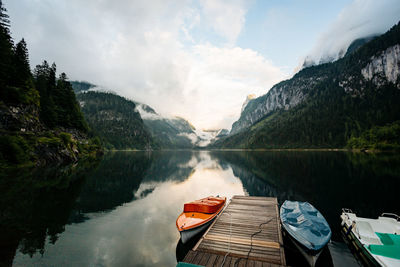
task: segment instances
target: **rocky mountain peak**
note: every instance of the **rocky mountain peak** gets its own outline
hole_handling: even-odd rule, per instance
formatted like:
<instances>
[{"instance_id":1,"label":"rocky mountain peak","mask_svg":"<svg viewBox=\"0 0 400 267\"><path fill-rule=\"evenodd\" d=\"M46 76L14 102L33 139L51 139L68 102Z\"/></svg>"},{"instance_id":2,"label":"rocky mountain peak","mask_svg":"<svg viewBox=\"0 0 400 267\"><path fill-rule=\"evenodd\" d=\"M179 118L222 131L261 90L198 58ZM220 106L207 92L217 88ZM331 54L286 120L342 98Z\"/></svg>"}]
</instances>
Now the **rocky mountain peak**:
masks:
<instances>
[{"instance_id":1,"label":"rocky mountain peak","mask_svg":"<svg viewBox=\"0 0 400 267\"><path fill-rule=\"evenodd\" d=\"M241 111L242 112L243 112L247 105L252 99L256 98L256 95L254 94L249 94L246 98L246 99L242 106Z\"/></svg>"}]
</instances>

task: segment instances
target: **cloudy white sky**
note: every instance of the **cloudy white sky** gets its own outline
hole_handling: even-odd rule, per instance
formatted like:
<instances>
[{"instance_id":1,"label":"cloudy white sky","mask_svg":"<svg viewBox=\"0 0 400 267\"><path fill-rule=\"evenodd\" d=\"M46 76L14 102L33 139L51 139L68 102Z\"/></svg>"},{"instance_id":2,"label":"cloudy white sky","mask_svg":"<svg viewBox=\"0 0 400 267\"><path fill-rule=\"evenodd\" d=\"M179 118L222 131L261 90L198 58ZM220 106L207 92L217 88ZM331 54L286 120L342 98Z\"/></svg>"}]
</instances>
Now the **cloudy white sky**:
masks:
<instances>
[{"instance_id":1,"label":"cloudy white sky","mask_svg":"<svg viewBox=\"0 0 400 267\"><path fill-rule=\"evenodd\" d=\"M338 0L334 1L306 0L168 0L3 0L11 19L11 31L16 40L24 37L28 43L32 68L46 58L50 62L55 61L59 70L67 73L71 80L85 80L111 89L119 94L151 106L165 116L177 115L188 119L198 128L230 128L232 123L239 117L242 104L248 94L263 95L276 83L291 76L306 56L315 61L325 56L336 57L339 51L346 48L354 39L384 32L400 20L400 2L396 0Z\"/></svg>"}]
</instances>

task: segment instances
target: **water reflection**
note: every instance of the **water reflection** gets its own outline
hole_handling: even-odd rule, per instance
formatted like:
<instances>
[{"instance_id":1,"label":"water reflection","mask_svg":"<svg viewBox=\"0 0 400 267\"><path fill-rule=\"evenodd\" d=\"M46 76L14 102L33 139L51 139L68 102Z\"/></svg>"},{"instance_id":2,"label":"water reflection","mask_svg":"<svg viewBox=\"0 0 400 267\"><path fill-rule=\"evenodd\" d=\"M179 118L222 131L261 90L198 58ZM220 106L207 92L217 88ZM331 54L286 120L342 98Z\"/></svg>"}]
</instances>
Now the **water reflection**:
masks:
<instances>
[{"instance_id":1,"label":"water reflection","mask_svg":"<svg viewBox=\"0 0 400 267\"><path fill-rule=\"evenodd\" d=\"M210 195L224 195L228 197L245 194L277 197L281 203L285 199L307 200L319 208L331 225L334 232L339 224L338 215L342 207L349 207L365 216L376 216L383 211L400 213L395 195L400 183L400 160L398 155L374 155L320 152L203 152L177 151L152 153L138 152L120 152L107 154L101 162L89 168L84 168L79 165L61 174L57 171L40 170L41 178L37 182L32 174L18 175L14 183L4 182L0 184L1 194L8 196L1 201L1 225L8 233L1 236L2 255L1 264L18 266L175 266L179 236L174 222L182 209L182 203Z\"/></svg>"},{"instance_id":2,"label":"water reflection","mask_svg":"<svg viewBox=\"0 0 400 267\"><path fill-rule=\"evenodd\" d=\"M351 208L361 216L370 217L376 217L385 211L400 214L400 207L396 198L396 190L400 185L400 156L395 154L371 154L336 152L283 152L249 152L227 153L216 153L218 158L222 158L230 163L233 169L237 166L242 173L238 174L250 195L264 195L277 197L280 203L287 199L293 200L308 201L319 209L331 225L333 232L333 239L339 239L339 220L338 215L343 207ZM264 183L246 182L247 177L252 181L255 177Z\"/></svg>"},{"instance_id":3,"label":"water reflection","mask_svg":"<svg viewBox=\"0 0 400 267\"><path fill-rule=\"evenodd\" d=\"M12 263L17 247L21 253L32 256L36 253L43 253L45 249L46 244L53 244L57 241L59 234L63 232L65 224L69 222L69 216L75 201L79 195L79 189L83 180L83 170L93 169L97 163L95 162L83 162L79 165L72 165L64 167L57 166L50 168L36 170L28 169L17 170L6 174L1 172L0 179L0 227L1 231L0 238L0 265L8 266Z\"/></svg>"},{"instance_id":4,"label":"water reflection","mask_svg":"<svg viewBox=\"0 0 400 267\"><path fill-rule=\"evenodd\" d=\"M54 245L48 241L41 253L30 255L19 249L14 260L14 265L42 265L46 266L55 265L77 265L86 266L90 265L111 266L155 266L172 266L176 263L175 248L179 236L175 226L175 221L182 208L182 204L195 198L199 198L209 195L223 194L229 197L236 194L244 194L243 188L239 179L234 176L231 168L222 167L205 152L198 153L186 152L162 152L149 155L144 153L115 153L106 156L96 169L87 173L85 181L70 216L69 224L65 226L65 230Z\"/></svg>"}]
</instances>

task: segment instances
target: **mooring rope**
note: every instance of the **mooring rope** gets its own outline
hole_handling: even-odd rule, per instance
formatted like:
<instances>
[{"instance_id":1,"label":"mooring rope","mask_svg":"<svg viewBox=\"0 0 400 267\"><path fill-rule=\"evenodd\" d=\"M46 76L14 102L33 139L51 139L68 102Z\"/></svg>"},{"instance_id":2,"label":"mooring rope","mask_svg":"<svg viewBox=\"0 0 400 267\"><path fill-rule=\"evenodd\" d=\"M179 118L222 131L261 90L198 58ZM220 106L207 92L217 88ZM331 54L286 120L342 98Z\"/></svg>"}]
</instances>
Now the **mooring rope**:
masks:
<instances>
[{"instance_id":1,"label":"mooring rope","mask_svg":"<svg viewBox=\"0 0 400 267\"><path fill-rule=\"evenodd\" d=\"M251 236L251 241L250 248L246 257L246 265L244 266L247 266L249 256L251 252L252 248L252 240L254 236L262 232L261 226L265 224L267 224L273 220L275 218L272 218L267 221L260 224L259 225L259 229L258 231L253 233ZM240 258L235 261L234 266L237 266L242 258Z\"/></svg>"}]
</instances>

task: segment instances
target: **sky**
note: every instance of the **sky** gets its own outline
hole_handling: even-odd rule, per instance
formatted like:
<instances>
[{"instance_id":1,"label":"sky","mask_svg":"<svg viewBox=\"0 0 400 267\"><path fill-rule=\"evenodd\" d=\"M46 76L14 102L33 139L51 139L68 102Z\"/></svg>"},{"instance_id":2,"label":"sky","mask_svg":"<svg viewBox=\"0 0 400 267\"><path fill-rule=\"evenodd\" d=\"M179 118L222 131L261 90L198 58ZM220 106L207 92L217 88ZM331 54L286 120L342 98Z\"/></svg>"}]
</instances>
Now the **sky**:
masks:
<instances>
[{"instance_id":1,"label":"sky","mask_svg":"<svg viewBox=\"0 0 400 267\"><path fill-rule=\"evenodd\" d=\"M276 83L293 76L305 60L317 63L327 57L336 59L355 39L384 33L400 20L400 0L337 0L333 1L297 0L126 0L2 0L10 15L12 35L17 42L23 37L27 41L32 69L43 61L56 62L59 72L65 72L71 80L87 81L106 88L130 99L147 104L164 116L178 116L188 119L196 128L203 129L231 128L232 123L239 118L242 105L248 94L263 95Z\"/></svg>"}]
</instances>

